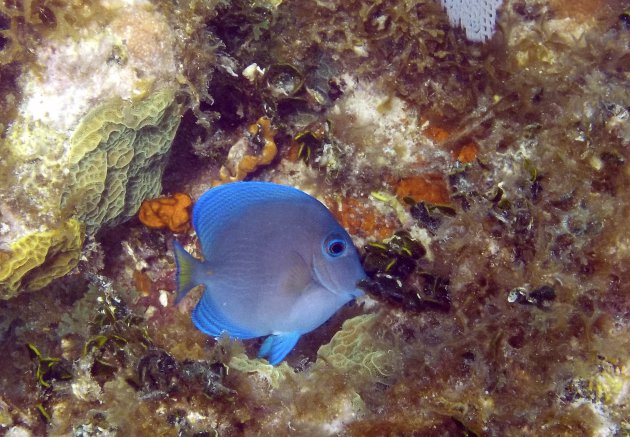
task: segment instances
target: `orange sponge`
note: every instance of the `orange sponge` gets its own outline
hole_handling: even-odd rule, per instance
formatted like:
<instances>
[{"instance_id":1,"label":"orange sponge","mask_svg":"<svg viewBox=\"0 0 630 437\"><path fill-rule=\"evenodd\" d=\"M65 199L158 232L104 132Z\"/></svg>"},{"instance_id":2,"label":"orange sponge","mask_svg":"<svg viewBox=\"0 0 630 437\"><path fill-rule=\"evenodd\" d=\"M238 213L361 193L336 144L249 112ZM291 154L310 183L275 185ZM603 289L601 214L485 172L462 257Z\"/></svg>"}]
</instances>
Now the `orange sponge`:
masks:
<instances>
[{"instance_id":1,"label":"orange sponge","mask_svg":"<svg viewBox=\"0 0 630 437\"><path fill-rule=\"evenodd\" d=\"M257 121L257 122L249 126L248 131L252 139L259 138L263 143L262 148L258 153L254 153L250 148L249 142L241 142L234 145L228 155L228 161L221 168L219 174L220 180L213 181L213 187L228 182L240 181L244 179L251 173L255 171L258 167L270 164L277 154L277 147L274 141L274 137L277 131L272 127L270 118L262 116Z\"/></svg>"},{"instance_id":2,"label":"orange sponge","mask_svg":"<svg viewBox=\"0 0 630 437\"><path fill-rule=\"evenodd\" d=\"M168 228L171 232L179 233L187 231L190 227L190 214L189 210L192 203L190 196L184 193L177 193L172 196L162 197L143 201L140 207L138 214L139 220L148 227L154 229L163 229Z\"/></svg>"},{"instance_id":3,"label":"orange sponge","mask_svg":"<svg viewBox=\"0 0 630 437\"><path fill-rule=\"evenodd\" d=\"M416 175L403 178L398 182L396 189L396 194L398 198L410 197L416 202L426 202L439 205L445 205L450 203L448 188L444 179L440 174L432 174Z\"/></svg>"}]
</instances>

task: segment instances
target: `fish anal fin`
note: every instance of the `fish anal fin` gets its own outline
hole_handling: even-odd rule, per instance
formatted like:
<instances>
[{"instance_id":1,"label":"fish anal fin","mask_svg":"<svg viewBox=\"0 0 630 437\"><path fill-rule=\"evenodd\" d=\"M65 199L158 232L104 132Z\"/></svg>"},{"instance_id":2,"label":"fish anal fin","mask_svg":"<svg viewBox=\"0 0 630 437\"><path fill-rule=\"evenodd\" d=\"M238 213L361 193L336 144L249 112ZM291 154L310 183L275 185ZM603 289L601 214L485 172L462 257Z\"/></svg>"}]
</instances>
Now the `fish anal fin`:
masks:
<instances>
[{"instance_id":1,"label":"fish anal fin","mask_svg":"<svg viewBox=\"0 0 630 437\"><path fill-rule=\"evenodd\" d=\"M294 347L301 336L298 332L290 332L276 335L270 335L263 343L260 348L258 356L260 358L266 358L272 366L278 365Z\"/></svg>"},{"instance_id":2,"label":"fish anal fin","mask_svg":"<svg viewBox=\"0 0 630 437\"><path fill-rule=\"evenodd\" d=\"M211 336L216 337L226 334L233 338L242 339L248 339L258 337L261 335L249 331L248 329L237 326L226 318L214 305L209 294L209 290L206 290L193 311L192 316L192 321L199 330Z\"/></svg>"}]
</instances>

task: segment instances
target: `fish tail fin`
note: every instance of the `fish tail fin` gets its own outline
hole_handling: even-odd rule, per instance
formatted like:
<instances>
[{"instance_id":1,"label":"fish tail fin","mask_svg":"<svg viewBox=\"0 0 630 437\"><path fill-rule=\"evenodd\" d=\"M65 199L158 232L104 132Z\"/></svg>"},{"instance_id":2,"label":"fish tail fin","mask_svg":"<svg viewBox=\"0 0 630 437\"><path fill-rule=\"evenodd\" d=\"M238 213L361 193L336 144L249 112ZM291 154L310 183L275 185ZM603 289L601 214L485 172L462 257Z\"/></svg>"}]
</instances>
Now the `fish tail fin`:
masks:
<instances>
[{"instance_id":1,"label":"fish tail fin","mask_svg":"<svg viewBox=\"0 0 630 437\"><path fill-rule=\"evenodd\" d=\"M185 297L188 292L198 284L195 278L195 274L199 261L187 252L179 242L174 241L173 246L177 268L176 272L177 292L175 303L176 305Z\"/></svg>"}]
</instances>

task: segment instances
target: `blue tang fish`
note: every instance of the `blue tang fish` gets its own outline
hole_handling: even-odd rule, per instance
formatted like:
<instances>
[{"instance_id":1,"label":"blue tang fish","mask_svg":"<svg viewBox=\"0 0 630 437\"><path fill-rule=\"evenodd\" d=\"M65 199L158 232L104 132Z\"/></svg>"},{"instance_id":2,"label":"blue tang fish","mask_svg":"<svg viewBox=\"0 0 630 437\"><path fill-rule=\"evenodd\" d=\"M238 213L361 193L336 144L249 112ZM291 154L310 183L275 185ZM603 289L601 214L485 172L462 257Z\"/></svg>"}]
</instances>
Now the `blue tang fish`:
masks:
<instances>
[{"instance_id":1,"label":"blue tang fish","mask_svg":"<svg viewBox=\"0 0 630 437\"><path fill-rule=\"evenodd\" d=\"M349 234L341 227L323 204L309 195L292 187L264 182L235 182L213 188L204 193L195 205L193 211L193 224L201 244L204 262L193 258L178 242L174 243L178 285L177 304L195 285L205 285L205 290L192 315L192 321L199 330L214 337L227 333L231 338L245 339L268 336L260 348L259 357L268 359L273 366L281 362L294 347L300 336L313 330L330 318L340 307L364 293L356 287L359 280L367 278Z\"/></svg>"}]
</instances>

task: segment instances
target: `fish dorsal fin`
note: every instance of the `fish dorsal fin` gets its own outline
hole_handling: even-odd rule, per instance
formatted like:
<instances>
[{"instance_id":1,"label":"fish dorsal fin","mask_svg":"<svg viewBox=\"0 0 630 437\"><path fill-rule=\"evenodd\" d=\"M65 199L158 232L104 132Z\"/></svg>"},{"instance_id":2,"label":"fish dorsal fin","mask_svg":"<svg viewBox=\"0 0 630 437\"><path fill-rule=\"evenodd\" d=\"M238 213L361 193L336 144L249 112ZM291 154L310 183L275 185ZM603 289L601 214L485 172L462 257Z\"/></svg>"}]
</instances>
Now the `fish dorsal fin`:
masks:
<instances>
[{"instance_id":1,"label":"fish dorsal fin","mask_svg":"<svg viewBox=\"0 0 630 437\"><path fill-rule=\"evenodd\" d=\"M263 205L267 205L274 202L291 202L296 205L302 202L318 202L306 194L292 187L263 182L235 182L214 187L202 195L196 203L193 210L193 225L202 244L204 258L207 260L211 258L217 236L221 235L230 224L240 220L248 211L257 210Z\"/></svg>"},{"instance_id":2,"label":"fish dorsal fin","mask_svg":"<svg viewBox=\"0 0 630 437\"><path fill-rule=\"evenodd\" d=\"M226 332L231 338L248 339L258 337L260 335L238 326L226 318L216 307L212 301L210 293L206 290L192 313L192 321L199 330L214 337L218 337Z\"/></svg>"},{"instance_id":3,"label":"fish dorsal fin","mask_svg":"<svg viewBox=\"0 0 630 437\"><path fill-rule=\"evenodd\" d=\"M269 336L263 343L259 351L258 357L268 359L269 363L275 366L284 359L289 352L293 349L300 337L299 332L289 332L281 334Z\"/></svg>"}]
</instances>

